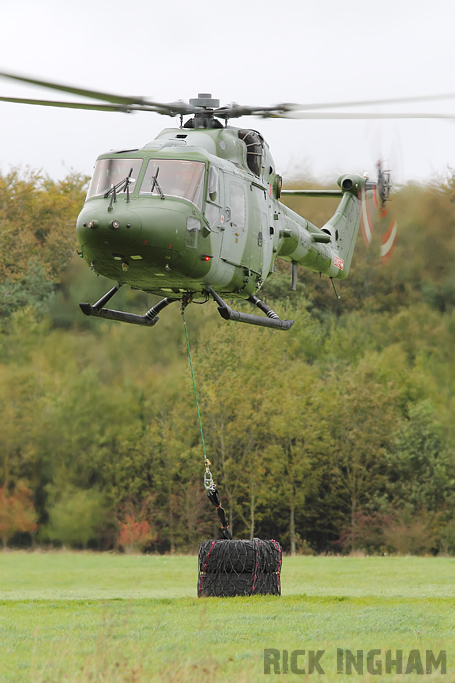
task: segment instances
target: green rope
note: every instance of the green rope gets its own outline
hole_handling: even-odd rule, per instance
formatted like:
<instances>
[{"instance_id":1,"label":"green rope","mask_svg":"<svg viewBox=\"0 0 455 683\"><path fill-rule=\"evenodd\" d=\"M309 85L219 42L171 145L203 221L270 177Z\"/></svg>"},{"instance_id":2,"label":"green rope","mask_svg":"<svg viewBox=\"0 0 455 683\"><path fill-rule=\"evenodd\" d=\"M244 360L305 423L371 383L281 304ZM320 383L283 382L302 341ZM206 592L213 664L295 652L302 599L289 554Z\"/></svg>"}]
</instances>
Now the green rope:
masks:
<instances>
[{"instance_id":1,"label":"green rope","mask_svg":"<svg viewBox=\"0 0 455 683\"><path fill-rule=\"evenodd\" d=\"M186 322L184 310L183 308L182 313L184 326L186 338L187 348L190 366L195 400L197 411L202 444L205 464L207 464L208 459L206 453L204 437L203 432L200 412L195 379L192 361L189 340Z\"/></svg>"}]
</instances>

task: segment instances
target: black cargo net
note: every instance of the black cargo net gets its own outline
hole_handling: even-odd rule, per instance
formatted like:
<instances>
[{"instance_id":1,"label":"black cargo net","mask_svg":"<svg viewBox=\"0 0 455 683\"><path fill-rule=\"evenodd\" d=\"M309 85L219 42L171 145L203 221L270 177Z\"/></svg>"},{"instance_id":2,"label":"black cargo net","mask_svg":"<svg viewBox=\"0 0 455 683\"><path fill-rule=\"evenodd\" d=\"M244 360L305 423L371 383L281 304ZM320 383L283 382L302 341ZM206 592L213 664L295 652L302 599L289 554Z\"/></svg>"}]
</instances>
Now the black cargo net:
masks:
<instances>
[{"instance_id":1,"label":"black cargo net","mask_svg":"<svg viewBox=\"0 0 455 683\"><path fill-rule=\"evenodd\" d=\"M281 572L282 552L280 544L274 540L262 540L255 538L251 540L206 540L201 543L198 555L199 572L198 581L198 597L229 597L239 595L251 595L260 594L281 595L281 583L280 576Z\"/></svg>"}]
</instances>

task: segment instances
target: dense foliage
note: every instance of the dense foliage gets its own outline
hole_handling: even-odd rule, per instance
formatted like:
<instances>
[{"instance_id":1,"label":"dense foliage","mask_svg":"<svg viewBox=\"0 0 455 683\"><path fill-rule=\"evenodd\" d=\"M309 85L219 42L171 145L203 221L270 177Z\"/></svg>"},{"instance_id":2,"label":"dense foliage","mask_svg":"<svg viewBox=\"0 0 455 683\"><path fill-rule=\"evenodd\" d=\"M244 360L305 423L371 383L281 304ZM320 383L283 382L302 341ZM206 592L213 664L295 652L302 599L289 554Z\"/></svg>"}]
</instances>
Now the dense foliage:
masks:
<instances>
[{"instance_id":1,"label":"dense foliage","mask_svg":"<svg viewBox=\"0 0 455 683\"><path fill-rule=\"evenodd\" d=\"M234 534L238 537L276 537L292 552L338 552L365 548L368 552L455 553L454 361L455 315L455 207L452 201L453 183L432 186L406 185L393 201L401 232L395 256L386 267L378 264L376 243L367 255L359 237L350 278L339 286L342 299L336 300L330 282L300 268L298 291L291 292L288 265L282 262L264 286L264 297L280 313L297 321L286 333L223 322L212 305L186 309L207 448ZM55 543L84 547L193 551L201 540L217 533L216 513L207 500L202 485L203 460L180 313L177 306L161 313L159 325L151 330L82 317L77 302L92 301L109 286L75 256L74 222L83 200L85 179L74 174L57 184L35 173L14 172L0 179L0 402L3 418L0 433L0 538L12 544ZM292 207L319 225L334 211L333 200L294 200ZM152 298L141 293L121 290L115 305L143 312Z\"/></svg>"}]
</instances>

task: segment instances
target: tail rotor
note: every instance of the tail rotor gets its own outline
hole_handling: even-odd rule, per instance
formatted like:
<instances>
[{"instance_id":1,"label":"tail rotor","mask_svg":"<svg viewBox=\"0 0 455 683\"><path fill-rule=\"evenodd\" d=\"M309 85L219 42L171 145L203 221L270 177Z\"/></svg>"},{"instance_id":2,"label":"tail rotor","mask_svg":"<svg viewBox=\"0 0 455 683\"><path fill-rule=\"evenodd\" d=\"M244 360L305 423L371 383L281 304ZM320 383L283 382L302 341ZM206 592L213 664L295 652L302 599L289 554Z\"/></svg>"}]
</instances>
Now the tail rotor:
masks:
<instances>
[{"instance_id":1,"label":"tail rotor","mask_svg":"<svg viewBox=\"0 0 455 683\"><path fill-rule=\"evenodd\" d=\"M379 160L376 165L376 180L368 180L365 184L365 190L362 195L362 203L361 226L362 234L366 248L370 248L374 233L379 233L380 237L379 255L382 265L388 263L395 249L398 235L397 230L397 223L395 217L390 209L390 194L392 186L392 174L390 169L386 167L383 161Z\"/></svg>"}]
</instances>

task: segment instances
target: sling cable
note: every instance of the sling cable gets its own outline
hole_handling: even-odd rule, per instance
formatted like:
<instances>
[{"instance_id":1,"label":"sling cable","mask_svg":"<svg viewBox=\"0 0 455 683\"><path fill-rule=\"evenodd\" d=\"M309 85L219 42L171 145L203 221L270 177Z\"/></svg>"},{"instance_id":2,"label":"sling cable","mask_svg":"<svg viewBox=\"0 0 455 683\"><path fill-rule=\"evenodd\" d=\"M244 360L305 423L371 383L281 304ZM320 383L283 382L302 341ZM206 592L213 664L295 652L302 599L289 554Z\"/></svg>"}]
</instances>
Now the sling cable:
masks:
<instances>
[{"instance_id":1,"label":"sling cable","mask_svg":"<svg viewBox=\"0 0 455 683\"><path fill-rule=\"evenodd\" d=\"M221 524L222 533L224 538L232 541L232 537L227 520L225 511L221 505L219 493L213 479L210 469L211 464L207 456L197 393L193 366L187 327L185 316L185 309L192 298L187 297L182 300L181 314L183 318L189 362L192 380L195 401L198 419L202 445L205 469L204 474L204 486L208 497L212 504L216 507Z\"/></svg>"}]
</instances>

